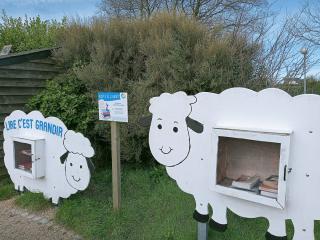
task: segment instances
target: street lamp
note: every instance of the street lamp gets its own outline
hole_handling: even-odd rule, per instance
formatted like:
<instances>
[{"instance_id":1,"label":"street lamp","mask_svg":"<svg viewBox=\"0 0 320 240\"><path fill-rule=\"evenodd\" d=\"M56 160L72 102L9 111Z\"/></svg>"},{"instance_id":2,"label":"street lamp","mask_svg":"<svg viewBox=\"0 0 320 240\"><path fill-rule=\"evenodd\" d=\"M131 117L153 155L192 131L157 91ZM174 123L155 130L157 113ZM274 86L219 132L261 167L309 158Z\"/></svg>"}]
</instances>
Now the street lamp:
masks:
<instances>
[{"instance_id":1,"label":"street lamp","mask_svg":"<svg viewBox=\"0 0 320 240\"><path fill-rule=\"evenodd\" d=\"M303 62L304 79L304 94L308 93L307 92L306 76L306 65L307 57L308 49L306 48L301 48L300 51L301 55L302 53L304 57Z\"/></svg>"}]
</instances>

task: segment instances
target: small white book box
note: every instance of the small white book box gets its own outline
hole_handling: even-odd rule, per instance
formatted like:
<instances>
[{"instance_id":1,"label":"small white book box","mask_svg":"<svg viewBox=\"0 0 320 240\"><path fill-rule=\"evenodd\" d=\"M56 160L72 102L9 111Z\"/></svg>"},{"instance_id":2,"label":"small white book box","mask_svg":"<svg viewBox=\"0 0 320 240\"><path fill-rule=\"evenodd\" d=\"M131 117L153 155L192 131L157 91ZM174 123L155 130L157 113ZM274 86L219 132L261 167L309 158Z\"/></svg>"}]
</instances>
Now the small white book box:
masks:
<instances>
[{"instance_id":1,"label":"small white book box","mask_svg":"<svg viewBox=\"0 0 320 240\"><path fill-rule=\"evenodd\" d=\"M288 165L290 149L290 141L291 131L247 129L241 129L221 127L222 128L214 128L212 132L212 139L214 155L216 158L214 171L216 175L213 180L212 190L231 196L259 203L273 207L284 209L286 201L286 181L287 175L286 173ZM249 176L258 176L262 179L266 179L270 176L278 176L278 182L277 197L275 198L261 195L255 191L246 191L242 189L232 188L232 179L239 179L242 175Z\"/></svg>"},{"instance_id":2,"label":"small white book box","mask_svg":"<svg viewBox=\"0 0 320 240\"><path fill-rule=\"evenodd\" d=\"M45 156L45 139L41 138L31 137L24 136L26 137L12 137L13 143L13 147L14 155L13 153L14 158L13 159L16 172L17 171L23 176L35 179L45 177L45 161L46 163Z\"/></svg>"}]
</instances>

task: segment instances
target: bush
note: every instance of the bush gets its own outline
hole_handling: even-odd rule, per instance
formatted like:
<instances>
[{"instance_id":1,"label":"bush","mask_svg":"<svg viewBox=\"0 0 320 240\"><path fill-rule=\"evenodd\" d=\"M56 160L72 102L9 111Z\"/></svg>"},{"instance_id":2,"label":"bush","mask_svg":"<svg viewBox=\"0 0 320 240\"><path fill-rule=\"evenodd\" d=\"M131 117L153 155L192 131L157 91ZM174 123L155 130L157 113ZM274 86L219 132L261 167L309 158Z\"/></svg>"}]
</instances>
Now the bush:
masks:
<instances>
[{"instance_id":1,"label":"bush","mask_svg":"<svg viewBox=\"0 0 320 240\"><path fill-rule=\"evenodd\" d=\"M102 143L97 138L94 131L96 120L97 122L98 110L96 104L92 100L87 88L83 81L79 80L71 69L68 73L62 74L47 82L46 88L41 92L30 100L27 105L27 111L37 110L41 111L46 117L50 116L54 116L62 120L69 130L70 129L83 133L85 136L89 137L96 150L96 156L93 161L98 168L106 164L95 160L101 158L101 154L105 155L110 152L103 148Z\"/></svg>"},{"instance_id":2,"label":"bush","mask_svg":"<svg viewBox=\"0 0 320 240\"><path fill-rule=\"evenodd\" d=\"M66 19L61 22L53 21L43 21L39 16L32 18L25 17L25 19L20 18L14 18L6 15L6 14L3 10L2 15L0 12L0 51L4 45L12 45L11 52L19 52L34 49L52 47L56 46L56 37L58 33L66 24Z\"/></svg>"},{"instance_id":3,"label":"bush","mask_svg":"<svg viewBox=\"0 0 320 240\"><path fill-rule=\"evenodd\" d=\"M96 101L96 95L98 91L128 91L129 113L129 124L121 124L121 145L122 161L134 163L146 163L151 158L147 140L148 130L140 127L137 123L141 116L148 114L149 99L164 92L184 91L191 95L201 91L219 92L230 87L243 86L257 88L262 86L254 80L252 63L257 51L257 46L250 45L245 38L237 39L224 35L218 31L209 31L206 27L195 21L183 16L162 14L147 20L124 20L114 19L107 22L97 19L84 23L72 22L59 37L62 46L55 54L57 58L73 69L77 79L85 84L92 100ZM89 118L76 116L73 111L70 115L69 100L73 106L73 98L67 95L55 96L56 90L50 95L50 100L46 94L42 94L32 106L45 110L45 114L55 115L62 118L71 127L76 126L80 130L86 130L97 139L104 139L104 149L110 149L110 137L105 133L110 132L108 123L92 125L93 120ZM92 112L92 108L97 110L97 104L92 104L91 100L85 99L91 104L91 108L83 107L82 112L84 116L92 116L91 113L87 115L85 111ZM65 107L59 107L61 103Z\"/></svg>"}]
</instances>

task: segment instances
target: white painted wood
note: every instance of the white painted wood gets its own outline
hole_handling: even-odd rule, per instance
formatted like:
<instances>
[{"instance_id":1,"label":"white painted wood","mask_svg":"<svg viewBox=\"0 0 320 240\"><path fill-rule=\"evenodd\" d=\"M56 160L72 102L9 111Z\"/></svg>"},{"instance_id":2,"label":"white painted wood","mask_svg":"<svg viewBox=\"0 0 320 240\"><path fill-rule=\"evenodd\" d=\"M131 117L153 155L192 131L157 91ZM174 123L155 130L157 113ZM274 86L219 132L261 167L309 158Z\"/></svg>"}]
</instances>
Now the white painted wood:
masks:
<instances>
[{"instance_id":1,"label":"white painted wood","mask_svg":"<svg viewBox=\"0 0 320 240\"><path fill-rule=\"evenodd\" d=\"M200 93L193 96L188 96L182 92L171 94L165 93L150 100L151 104L149 110L153 114L149 134L149 142L151 153L159 163L165 165L168 175L176 180L179 187L185 192L193 195L196 203L196 210L201 214L209 214L208 205L212 206L213 210L212 220L221 224L227 224L226 212L228 208L235 213L246 218L266 217L269 222L268 233L279 237L286 236L285 219L292 219L295 229L294 240L314 240L313 228L314 220L320 220L320 192L319 187L320 179L319 162L320 136L320 97L316 95L303 95L292 97L280 89L268 89L258 92L242 88L231 88L219 94L209 93ZM246 195L244 199L222 193L212 189L216 174L215 170L217 162L216 152L217 138L212 134L215 128L225 134L232 133L231 137L238 135L249 139L253 137L257 140L281 143L281 157L279 167L279 179L283 179L284 169L287 164L286 175L286 182L279 183L279 189L282 193L278 201L282 207L276 207L270 198ZM203 133L197 133L187 126L186 121L187 116L203 124ZM178 127L178 131L173 131L174 127Z\"/></svg>"},{"instance_id":2,"label":"white painted wood","mask_svg":"<svg viewBox=\"0 0 320 240\"><path fill-rule=\"evenodd\" d=\"M67 129L63 122L57 118L53 117L45 118L39 111L34 111L27 114L21 111L17 110L5 118L3 134L4 138L3 148L5 154L4 159L5 165L16 189L21 191L25 188L32 192L42 192L46 198L51 198L52 202L56 204L59 202L59 198L67 198L72 194L86 189L89 184L91 175L88 166L88 162L94 154L90 141L81 134ZM14 153L14 146L13 141L31 144L32 148L32 173L29 174L22 170L15 168Z\"/></svg>"}]
</instances>

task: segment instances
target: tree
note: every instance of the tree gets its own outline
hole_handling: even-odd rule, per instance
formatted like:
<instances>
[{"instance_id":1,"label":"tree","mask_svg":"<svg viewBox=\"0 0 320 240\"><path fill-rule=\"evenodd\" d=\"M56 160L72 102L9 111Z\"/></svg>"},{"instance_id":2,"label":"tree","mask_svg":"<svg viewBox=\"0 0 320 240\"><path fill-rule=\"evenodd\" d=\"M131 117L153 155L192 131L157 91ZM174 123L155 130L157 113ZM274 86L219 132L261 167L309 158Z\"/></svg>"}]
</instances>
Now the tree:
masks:
<instances>
[{"instance_id":1,"label":"tree","mask_svg":"<svg viewBox=\"0 0 320 240\"><path fill-rule=\"evenodd\" d=\"M99 8L100 7L101 12L109 16L136 18L148 18L156 12L163 11L174 13L183 13L188 16L191 16L196 19L208 24L218 24L229 28L235 26L239 27L239 22L241 22L243 26L248 26L254 20L259 19L264 8L269 4L264 0L101 0Z\"/></svg>"},{"instance_id":2,"label":"tree","mask_svg":"<svg viewBox=\"0 0 320 240\"><path fill-rule=\"evenodd\" d=\"M297 24L293 30L293 33L302 40L303 40L319 47L320 45L320 0L316 0L312 3L308 2L307 1L301 10L296 16L299 20Z\"/></svg>"},{"instance_id":3,"label":"tree","mask_svg":"<svg viewBox=\"0 0 320 240\"><path fill-rule=\"evenodd\" d=\"M12 45L12 52L19 52L34 49L41 48L52 47L56 45L56 37L58 33L66 24L66 19L60 22L54 20L50 21L46 21L42 20L39 16L33 18L29 18L26 16L24 20L21 18L15 18L8 16L3 10L1 15L0 13L0 50L5 45Z\"/></svg>"}]
</instances>

